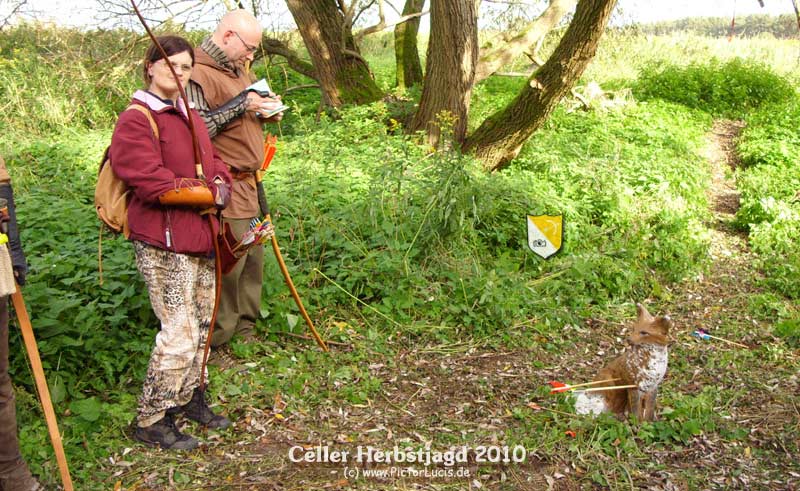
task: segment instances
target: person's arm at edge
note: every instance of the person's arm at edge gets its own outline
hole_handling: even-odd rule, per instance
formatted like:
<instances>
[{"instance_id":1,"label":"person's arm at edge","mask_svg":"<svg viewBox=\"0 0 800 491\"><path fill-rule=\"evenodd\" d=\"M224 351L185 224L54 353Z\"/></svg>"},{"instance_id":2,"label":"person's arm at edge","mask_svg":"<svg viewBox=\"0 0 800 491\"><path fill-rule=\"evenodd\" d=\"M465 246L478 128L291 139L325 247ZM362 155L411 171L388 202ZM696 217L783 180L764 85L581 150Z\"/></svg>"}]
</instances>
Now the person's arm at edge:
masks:
<instances>
[{"instance_id":1,"label":"person's arm at edge","mask_svg":"<svg viewBox=\"0 0 800 491\"><path fill-rule=\"evenodd\" d=\"M16 217L16 212L13 191L10 178L6 170L2 156L0 156L0 197L6 198L9 218L8 227L8 245L15 277L19 285L22 286L26 283L27 265L26 259L22 249Z\"/></svg>"}]
</instances>

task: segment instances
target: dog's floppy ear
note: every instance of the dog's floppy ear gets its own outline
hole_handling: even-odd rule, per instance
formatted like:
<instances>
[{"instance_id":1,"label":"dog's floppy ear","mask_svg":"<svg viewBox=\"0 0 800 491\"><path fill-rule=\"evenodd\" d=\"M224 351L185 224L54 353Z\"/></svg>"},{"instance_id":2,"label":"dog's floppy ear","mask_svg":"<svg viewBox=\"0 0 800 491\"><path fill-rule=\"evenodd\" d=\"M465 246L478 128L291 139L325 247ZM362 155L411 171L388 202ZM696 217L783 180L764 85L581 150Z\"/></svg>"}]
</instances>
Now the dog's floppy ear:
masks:
<instances>
[{"instance_id":1,"label":"dog's floppy ear","mask_svg":"<svg viewBox=\"0 0 800 491\"><path fill-rule=\"evenodd\" d=\"M646 321L648 322L653 320L653 318L646 308L640 303L636 304L638 319L640 321Z\"/></svg>"},{"instance_id":2,"label":"dog's floppy ear","mask_svg":"<svg viewBox=\"0 0 800 491\"><path fill-rule=\"evenodd\" d=\"M669 315L666 315L655 319L654 324L666 335L672 327L672 321Z\"/></svg>"}]
</instances>

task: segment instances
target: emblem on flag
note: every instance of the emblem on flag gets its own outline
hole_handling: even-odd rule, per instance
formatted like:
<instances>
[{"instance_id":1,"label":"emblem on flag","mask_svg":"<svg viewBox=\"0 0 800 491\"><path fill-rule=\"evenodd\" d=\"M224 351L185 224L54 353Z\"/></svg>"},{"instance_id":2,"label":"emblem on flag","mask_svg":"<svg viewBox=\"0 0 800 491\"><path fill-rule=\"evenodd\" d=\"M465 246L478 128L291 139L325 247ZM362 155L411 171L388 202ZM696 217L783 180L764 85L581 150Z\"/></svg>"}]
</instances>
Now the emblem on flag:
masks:
<instances>
[{"instance_id":1,"label":"emblem on flag","mask_svg":"<svg viewBox=\"0 0 800 491\"><path fill-rule=\"evenodd\" d=\"M528 239L528 246L536 254L545 259L549 258L561 249L563 234L563 215L554 216L548 215L527 215Z\"/></svg>"}]
</instances>

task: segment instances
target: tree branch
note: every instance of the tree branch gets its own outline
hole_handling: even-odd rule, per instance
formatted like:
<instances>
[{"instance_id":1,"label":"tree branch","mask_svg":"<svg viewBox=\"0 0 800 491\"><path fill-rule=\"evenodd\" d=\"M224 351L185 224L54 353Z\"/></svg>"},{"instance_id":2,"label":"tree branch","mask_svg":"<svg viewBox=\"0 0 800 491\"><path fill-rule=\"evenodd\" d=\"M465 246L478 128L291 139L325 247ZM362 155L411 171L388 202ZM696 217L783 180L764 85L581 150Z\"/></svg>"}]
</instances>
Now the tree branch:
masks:
<instances>
[{"instance_id":1,"label":"tree branch","mask_svg":"<svg viewBox=\"0 0 800 491\"><path fill-rule=\"evenodd\" d=\"M310 88L315 88L319 89L321 87L317 84L300 84L302 85L293 86L288 88L284 90L284 94L287 94L295 90L298 90Z\"/></svg>"},{"instance_id":2,"label":"tree branch","mask_svg":"<svg viewBox=\"0 0 800 491\"><path fill-rule=\"evenodd\" d=\"M386 4L398 15L402 15L401 11L393 4L392 3L387 1Z\"/></svg>"},{"instance_id":3,"label":"tree branch","mask_svg":"<svg viewBox=\"0 0 800 491\"><path fill-rule=\"evenodd\" d=\"M344 16L344 20L343 25L347 28L352 28L352 24L354 20L355 14L355 10L358 0L353 0L349 7L348 7L346 3L340 0L340 8L342 11Z\"/></svg>"},{"instance_id":4,"label":"tree branch","mask_svg":"<svg viewBox=\"0 0 800 491\"><path fill-rule=\"evenodd\" d=\"M376 0L369 0L369 2L362 7L358 12L354 14L351 26L356 23L363 13L373 6L376 2ZM383 19L383 0L377 0L379 7L379 16Z\"/></svg>"},{"instance_id":5,"label":"tree branch","mask_svg":"<svg viewBox=\"0 0 800 491\"><path fill-rule=\"evenodd\" d=\"M27 0L20 0L16 5L12 6L11 10L7 16L0 21L0 30L9 25L12 17L19 13L22 8L27 4Z\"/></svg>"},{"instance_id":6,"label":"tree branch","mask_svg":"<svg viewBox=\"0 0 800 491\"><path fill-rule=\"evenodd\" d=\"M395 22L387 25L382 15L379 23L373 26L363 29L354 35L357 44L366 36L398 25L428 14L430 10L408 15L402 17Z\"/></svg>"},{"instance_id":7,"label":"tree branch","mask_svg":"<svg viewBox=\"0 0 800 491\"><path fill-rule=\"evenodd\" d=\"M368 63L366 59L359 53L353 50L343 48L342 51L345 54L355 58L359 60L365 64L368 65Z\"/></svg>"},{"instance_id":8,"label":"tree branch","mask_svg":"<svg viewBox=\"0 0 800 491\"><path fill-rule=\"evenodd\" d=\"M482 0L488 3L502 4L511 5L529 5L530 3L529 1L525 0Z\"/></svg>"},{"instance_id":9,"label":"tree branch","mask_svg":"<svg viewBox=\"0 0 800 491\"><path fill-rule=\"evenodd\" d=\"M800 29L800 7L799 9L797 0L792 0L792 3L793 7L796 17L798 28L799 31Z\"/></svg>"},{"instance_id":10,"label":"tree branch","mask_svg":"<svg viewBox=\"0 0 800 491\"><path fill-rule=\"evenodd\" d=\"M370 32L374 32L377 30L383 30L386 26L384 11L384 4L382 0L378 0L379 18L379 22L375 25L368 28L363 29L358 33L354 35L354 40L356 44L362 39L364 35L368 34ZM370 2L369 6L370 5L375 2ZM363 13L363 9L359 14Z\"/></svg>"},{"instance_id":11,"label":"tree branch","mask_svg":"<svg viewBox=\"0 0 800 491\"><path fill-rule=\"evenodd\" d=\"M173 22L184 27L189 23L222 5L222 2L212 4L204 0L140 0L138 7L147 21L156 24L156 31L163 23ZM112 21L116 24L124 24L124 21L136 18L128 0L95 0L97 4L97 12L95 20L102 23ZM137 20L134 25L139 25Z\"/></svg>"},{"instance_id":12,"label":"tree branch","mask_svg":"<svg viewBox=\"0 0 800 491\"><path fill-rule=\"evenodd\" d=\"M264 37L262 40L260 50L258 51L259 59L265 55L277 55L286 59L288 63L289 67L301 74L318 81L318 76L313 64L302 59L299 54L282 41L272 38Z\"/></svg>"},{"instance_id":13,"label":"tree branch","mask_svg":"<svg viewBox=\"0 0 800 491\"><path fill-rule=\"evenodd\" d=\"M566 13L575 7L577 0L551 0L547 8L539 17L527 25L523 31L511 40L497 47L481 52L476 71L475 84L487 78L503 66L511 62L525 51L543 39L546 34L556 26Z\"/></svg>"}]
</instances>

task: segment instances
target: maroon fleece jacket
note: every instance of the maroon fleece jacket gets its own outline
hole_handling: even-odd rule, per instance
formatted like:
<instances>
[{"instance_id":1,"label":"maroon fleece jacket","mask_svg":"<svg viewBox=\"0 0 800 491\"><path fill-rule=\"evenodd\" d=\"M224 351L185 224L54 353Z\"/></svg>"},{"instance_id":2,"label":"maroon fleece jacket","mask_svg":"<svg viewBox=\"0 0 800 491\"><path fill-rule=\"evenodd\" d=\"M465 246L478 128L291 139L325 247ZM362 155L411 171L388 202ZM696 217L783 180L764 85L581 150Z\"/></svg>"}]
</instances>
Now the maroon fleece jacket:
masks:
<instances>
[{"instance_id":1,"label":"maroon fleece jacket","mask_svg":"<svg viewBox=\"0 0 800 491\"><path fill-rule=\"evenodd\" d=\"M111 164L115 174L133 190L128 210L128 216L131 240L139 240L156 247L178 253L197 255L209 255L213 253L213 237L206 216L201 216L198 209L162 206L159 202L159 196L170 190L186 184L185 179L196 179L192 139L182 101L178 102L179 109L144 91L136 91L131 103L142 105L148 108L159 129L159 138L157 142L147 117L139 111L129 110L121 114L114 129L110 149ZM218 177L230 187L231 178L226 166L214 150L202 119L193 108L191 113L199 142L203 170L208 184L216 199L217 187L211 182Z\"/></svg>"}]
</instances>

